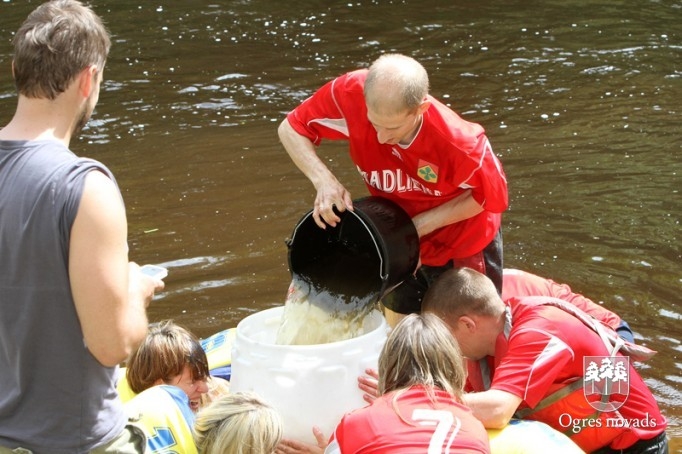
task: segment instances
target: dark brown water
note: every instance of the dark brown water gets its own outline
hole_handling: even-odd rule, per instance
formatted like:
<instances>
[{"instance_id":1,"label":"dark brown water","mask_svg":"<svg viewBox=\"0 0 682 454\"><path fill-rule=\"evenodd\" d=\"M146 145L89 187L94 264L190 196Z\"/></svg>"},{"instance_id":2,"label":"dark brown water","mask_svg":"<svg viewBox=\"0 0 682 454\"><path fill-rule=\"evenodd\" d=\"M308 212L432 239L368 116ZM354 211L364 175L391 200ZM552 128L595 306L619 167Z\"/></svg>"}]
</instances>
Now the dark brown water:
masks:
<instances>
[{"instance_id":1,"label":"dark brown water","mask_svg":"<svg viewBox=\"0 0 682 454\"><path fill-rule=\"evenodd\" d=\"M680 163L682 111L682 3L678 0L629 2L564 0L543 2L338 1L191 1L159 2L113 0L93 2L115 37L96 114L80 139L71 143L76 152L105 162L116 174L128 208L131 258L140 263L159 263L170 268L166 289L150 307L151 319L172 318L203 336L234 325L247 314L284 303L289 282L286 241L297 221L313 206L313 186L298 172L278 142L275 129L286 113L325 81L350 69L367 65L383 51L403 52L420 60L431 74L432 93L471 120L484 125L508 175L511 206L504 219L505 265L524 269L565 282L615 311L631 324L639 342L659 351L659 355L639 368L669 418L674 453L682 437L682 308ZM0 124L5 124L16 106L10 68L10 37L37 2L4 0L0 2ZM323 143L320 153L356 198L367 194L346 154L344 143Z\"/></svg>"}]
</instances>

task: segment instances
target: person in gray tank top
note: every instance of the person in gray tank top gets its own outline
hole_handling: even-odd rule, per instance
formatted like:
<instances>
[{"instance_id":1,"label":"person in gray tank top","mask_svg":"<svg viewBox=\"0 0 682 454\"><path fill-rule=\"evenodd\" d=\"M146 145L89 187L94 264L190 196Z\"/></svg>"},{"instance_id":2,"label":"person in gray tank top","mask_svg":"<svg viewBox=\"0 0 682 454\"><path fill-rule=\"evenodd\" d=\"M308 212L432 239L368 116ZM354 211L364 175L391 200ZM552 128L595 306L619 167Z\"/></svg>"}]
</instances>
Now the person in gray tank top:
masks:
<instances>
[{"instance_id":1,"label":"person in gray tank top","mask_svg":"<svg viewBox=\"0 0 682 454\"><path fill-rule=\"evenodd\" d=\"M0 135L0 452L41 453L144 452L145 435L129 425L115 388L118 364L134 351L146 334L148 323L146 309L155 292L163 288L163 281L142 275L138 265L128 261L127 222L122 196L112 174L102 163L78 157L68 149L70 142L90 118L97 102L104 68L111 40L98 15L75 0L58 0L42 4L30 14L14 36L13 74L18 92L17 110Z\"/></svg>"}]
</instances>

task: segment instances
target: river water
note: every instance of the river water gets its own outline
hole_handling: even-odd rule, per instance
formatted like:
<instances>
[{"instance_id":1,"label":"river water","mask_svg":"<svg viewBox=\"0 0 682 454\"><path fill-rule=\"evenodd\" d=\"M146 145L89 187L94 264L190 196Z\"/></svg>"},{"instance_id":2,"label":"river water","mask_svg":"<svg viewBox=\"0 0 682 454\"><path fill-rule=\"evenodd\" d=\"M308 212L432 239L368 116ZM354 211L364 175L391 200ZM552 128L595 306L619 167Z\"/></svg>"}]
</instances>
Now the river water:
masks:
<instances>
[{"instance_id":1,"label":"river water","mask_svg":"<svg viewBox=\"0 0 682 454\"><path fill-rule=\"evenodd\" d=\"M654 359L638 367L669 419L673 453L682 446L682 308L680 163L682 110L682 2L678 0L627 2L604 0L438 2L433 0L373 1L151 1L110 0L93 3L113 34L113 45L98 106L92 121L72 147L76 153L104 161L116 175L127 205L131 259L141 263L158 263L170 268L165 289L150 306L150 319L172 318L203 337L236 324L248 314L284 303L290 280L286 241L296 223L312 206L314 189L290 161L277 139L276 128L286 113L328 79L371 62L382 52L401 52L417 58L430 72L432 93L468 119L484 125L509 180L510 208L504 218L505 264L565 282L620 314L634 329L638 342L660 351ZM12 34L37 2L0 0L0 125L8 121L16 103L10 68ZM324 143L319 152L356 198L367 194L348 158L343 143Z\"/></svg>"}]
</instances>

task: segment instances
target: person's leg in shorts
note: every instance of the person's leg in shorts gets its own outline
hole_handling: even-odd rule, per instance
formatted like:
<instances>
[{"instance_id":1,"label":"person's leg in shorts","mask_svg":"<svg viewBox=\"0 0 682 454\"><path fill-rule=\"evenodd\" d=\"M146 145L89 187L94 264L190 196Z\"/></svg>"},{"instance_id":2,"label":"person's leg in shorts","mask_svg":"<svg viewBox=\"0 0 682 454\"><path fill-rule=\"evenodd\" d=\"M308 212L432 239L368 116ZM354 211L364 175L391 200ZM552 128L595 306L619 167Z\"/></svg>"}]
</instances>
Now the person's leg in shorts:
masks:
<instances>
[{"instance_id":1,"label":"person's leg in shorts","mask_svg":"<svg viewBox=\"0 0 682 454\"><path fill-rule=\"evenodd\" d=\"M489 244L480 252L464 259L453 259L453 266L457 268L468 267L487 275L494 284L497 290L498 294L502 294L503 264L503 243L501 230L498 230L497 234Z\"/></svg>"},{"instance_id":2,"label":"person's leg in shorts","mask_svg":"<svg viewBox=\"0 0 682 454\"><path fill-rule=\"evenodd\" d=\"M146 450L146 436L143 430L139 427L132 424L128 424L118 437L104 445L98 447L90 451L90 454L144 454ZM12 449L0 446L0 454L32 454L32 451L24 448L18 448Z\"/></svg>"}]
</instances>

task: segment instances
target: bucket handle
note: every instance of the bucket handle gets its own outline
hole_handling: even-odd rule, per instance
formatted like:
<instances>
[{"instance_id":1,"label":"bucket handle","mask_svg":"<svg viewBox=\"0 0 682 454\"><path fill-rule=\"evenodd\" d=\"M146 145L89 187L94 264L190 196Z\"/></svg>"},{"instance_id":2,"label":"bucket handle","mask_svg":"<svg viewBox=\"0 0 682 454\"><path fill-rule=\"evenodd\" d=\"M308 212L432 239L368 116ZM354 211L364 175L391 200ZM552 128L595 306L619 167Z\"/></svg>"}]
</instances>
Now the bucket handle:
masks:
<instances>
[{"instance_id":1,"label":"bucket handle","mask_svg":"<svg viewBox=\"0 0 682 454\"><path fill-rule=\"evenodd\" d=\"M374 236L370 234L370 236L378 253L379 257L380 267L380 277L384 282L388 277L388 273L383 274L384 266L384 262L383 257L381 253L381 249ZM312 211L302 219L299 222L295 227L291 238L284 241L289 248L293 245L293 240L297 233L299 228L303 223L307 217L312 216ZM367 231L371 233L371 230L366 222L362 218L352 211L347 211L357 218L366 229Z\"/></svg>"},{"instance_id":2,"label":"bucket handle","mask_svg":"<svg viewBox=\"0 0 682 454\"><path fill-rule=\"evenodd\" d=\"M374 244L379 256L380 266L380 277L384 282L388 277L388 273L383 274L384 267L383 266L384 262L381 249L374 236L370 234L372 241ZM367 231L371 233L371 230L366 222L362 218L352 211L348 211L356 217L367 230Z\"/></svg>"}]
</instances>

